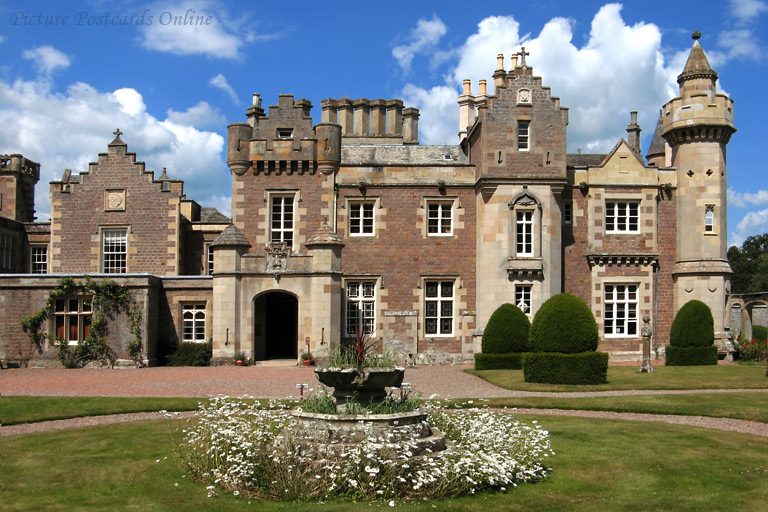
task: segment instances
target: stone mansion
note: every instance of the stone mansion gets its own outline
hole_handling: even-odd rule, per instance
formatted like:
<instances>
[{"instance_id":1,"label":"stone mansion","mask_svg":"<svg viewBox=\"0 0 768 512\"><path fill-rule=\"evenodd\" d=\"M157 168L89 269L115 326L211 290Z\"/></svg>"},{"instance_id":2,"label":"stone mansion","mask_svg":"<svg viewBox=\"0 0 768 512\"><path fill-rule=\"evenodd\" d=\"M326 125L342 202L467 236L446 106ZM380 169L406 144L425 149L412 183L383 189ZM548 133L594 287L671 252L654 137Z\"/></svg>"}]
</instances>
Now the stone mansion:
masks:
<instances>
[{"instance_id":1,"label":"stone mansion","mask_svg":"<svg viewBox=\"0 0 768 512\"><path fill-rule=\"evenodd\" d=\"M476 96L468 79L459 98L459 145L422 146L418 137L419 112L399 100L325 99L319 123L314 124L310 101L283 94L265 111L257 94L244 120L228 126L227 161L232 178L231 219L184 196L183 182L149 170L128 149L119 132L88 169L50 183L51 221L35 222L33 198L40 165L20 155L0 156L0 360L7 363L30 357L37 365L58 361L53 344L34 351L19 321L40 309L62 276L110 278L130 288L143 313L141 326L148 364L159 364L163 347L178 341L212 341L214 362L228 362L241 350L254 360L295 358L308 347L318 357L358 330L371 334L383 348L428 364L462 361L479 351L482 332L492 312L503 303L514 303L532 318L544 300L561 292L573 293L589 304L600 328L600 348L614 359L640 360L640 318L651 315L657 352L663 353L675 312L688 300L701 299L712 308L718 340L725 340L725 309L731 274L726 255L726 145L734 132L732 99L716 91L716 77L695 34L690 56L678 79L679 95L663 105L648 155L642 156L636 112L632 112L626 136L607 154L567 154L568 110L525 62L526 51L513 56L508 70L499 54L491 85L481 79ZM75 344L89 331L90 298L75 296L55 300L46 330ZM127 358L128 320L116 318L109 341L121 358Z\"/></svg>"}]
</instances>

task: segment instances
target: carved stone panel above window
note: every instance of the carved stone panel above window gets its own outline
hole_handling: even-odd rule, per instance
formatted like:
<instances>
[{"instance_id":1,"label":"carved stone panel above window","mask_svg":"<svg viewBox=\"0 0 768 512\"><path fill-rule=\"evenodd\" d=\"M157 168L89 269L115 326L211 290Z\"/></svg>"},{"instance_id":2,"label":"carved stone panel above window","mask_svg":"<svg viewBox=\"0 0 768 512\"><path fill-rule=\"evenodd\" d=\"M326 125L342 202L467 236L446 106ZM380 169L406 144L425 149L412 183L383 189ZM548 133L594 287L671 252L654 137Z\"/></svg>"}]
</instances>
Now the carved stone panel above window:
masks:
<instances>
[{"instance_id":1,"label":"carved stone panel above window","mask_svg":"<svg viewBox=\"0 0 768 512\"><path fill-rule=\"evenodd\" d=\"M125 190L105 190L105 211L125 211Z\"/></svg>"}]
</instances>

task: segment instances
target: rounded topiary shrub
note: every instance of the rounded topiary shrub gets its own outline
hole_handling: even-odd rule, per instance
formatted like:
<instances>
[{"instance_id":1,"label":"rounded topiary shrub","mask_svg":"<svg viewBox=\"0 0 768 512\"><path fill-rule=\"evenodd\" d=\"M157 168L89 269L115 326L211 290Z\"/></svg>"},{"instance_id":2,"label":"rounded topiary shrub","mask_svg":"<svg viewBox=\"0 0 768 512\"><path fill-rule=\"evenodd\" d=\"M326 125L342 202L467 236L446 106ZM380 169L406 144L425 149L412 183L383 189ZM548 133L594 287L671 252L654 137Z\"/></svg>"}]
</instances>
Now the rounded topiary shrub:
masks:
<instances>
[{"instance_id":1,"label":"rounded topiary shrub","mask_svg":"<svg viewBox=\"0 0 768 512\"><path fill-rule=\"evenodd\" d=\"M483 333L481 346L483 354L501 354L526 352L528 348L530 322L525 314L516 306L506 303L498 307L491 316Z\"/></svg>"},{"instance_id":2,"label":"rounded topiary shrub","mask_svg":"<svg viewBox=\"0 0 768 512\"><path fill-rule=\"evenodd\" d=\"M670 336L670 345L676 347L707 347L713 345L714 341L714 323L710 308L702 302L697 300L691 300L684 305L676 314L671 327Z\"/></svg>"},{"instance_id":3,"label":"rounded topiary shrub","mask_svg":"<svg viewBox=\"0 0 768 512\"><path fill-rule=\"evenodd\" d=\"M588 306L579 298L566 293L561 293L550 298L538 310L531 325L529 338L531 351L542 352L576 353L597 350L599 337L597 324L593 315Z\"/></svg>"}]
</instances>

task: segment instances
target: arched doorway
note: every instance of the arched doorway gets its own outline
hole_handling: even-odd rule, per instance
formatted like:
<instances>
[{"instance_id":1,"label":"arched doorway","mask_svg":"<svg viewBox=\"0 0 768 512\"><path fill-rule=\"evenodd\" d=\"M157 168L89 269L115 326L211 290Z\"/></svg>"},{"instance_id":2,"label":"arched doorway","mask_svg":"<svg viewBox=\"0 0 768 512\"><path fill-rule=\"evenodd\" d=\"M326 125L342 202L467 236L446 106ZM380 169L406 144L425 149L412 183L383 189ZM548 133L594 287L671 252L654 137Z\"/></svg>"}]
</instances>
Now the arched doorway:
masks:
<instances>
[{"instance_id":1,"label":"arched doorway","mask_svg":"<svg viewBox=\"0 0 768 512\"><path fill-rule=\"evenodd\" d=\"M292 294L279 291L263 293L254 299L254 356L255 360L274 359L297 359L298 335L298 299Z\"/></svg>"}]
</instances>

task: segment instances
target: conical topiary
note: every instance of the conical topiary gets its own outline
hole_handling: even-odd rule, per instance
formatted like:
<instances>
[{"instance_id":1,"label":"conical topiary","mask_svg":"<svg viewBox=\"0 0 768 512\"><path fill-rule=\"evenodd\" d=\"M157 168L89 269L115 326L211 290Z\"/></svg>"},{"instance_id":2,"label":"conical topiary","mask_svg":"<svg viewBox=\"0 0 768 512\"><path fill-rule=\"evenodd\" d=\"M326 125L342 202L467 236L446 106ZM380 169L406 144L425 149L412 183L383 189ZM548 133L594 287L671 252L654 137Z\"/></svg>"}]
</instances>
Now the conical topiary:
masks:
<instances>
[{"instance_id":1,"label":"conical topiary","mask_svg":"<svg viewBox=\"0 0 768 512\"><path fill-rule=\"evenodd\" d=\"M711 346L714 342L714 323L710 308L702 302L697 300L691 300L684 305L676 314L671 327L670 336L670 345L677 347L702 347Z\"/></svg>"}]
</instances>

